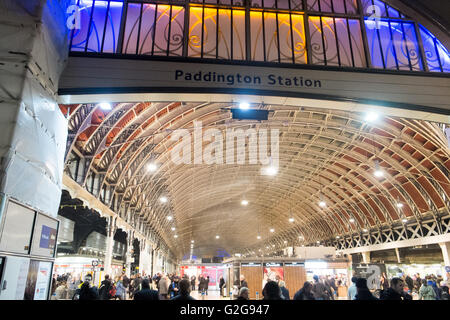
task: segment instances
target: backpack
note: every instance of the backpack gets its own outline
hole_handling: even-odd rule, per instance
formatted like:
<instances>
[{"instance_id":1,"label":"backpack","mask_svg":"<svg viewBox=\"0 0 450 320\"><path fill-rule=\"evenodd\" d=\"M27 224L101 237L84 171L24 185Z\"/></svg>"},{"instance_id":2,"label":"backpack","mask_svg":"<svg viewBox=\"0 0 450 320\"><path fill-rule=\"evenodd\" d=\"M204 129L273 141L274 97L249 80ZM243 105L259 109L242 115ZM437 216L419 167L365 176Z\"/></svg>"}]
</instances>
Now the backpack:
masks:
<instances>
[{"instance_id":1,"label":"backpack","mask_svg":"<svg viewBox=\"0 0 450 320\"><path fill-rule=\"evenodd\" d=\"M113 283L108 293L110 298L115 297L117 292L116 286Z\"/></svg>"}]
</instances>

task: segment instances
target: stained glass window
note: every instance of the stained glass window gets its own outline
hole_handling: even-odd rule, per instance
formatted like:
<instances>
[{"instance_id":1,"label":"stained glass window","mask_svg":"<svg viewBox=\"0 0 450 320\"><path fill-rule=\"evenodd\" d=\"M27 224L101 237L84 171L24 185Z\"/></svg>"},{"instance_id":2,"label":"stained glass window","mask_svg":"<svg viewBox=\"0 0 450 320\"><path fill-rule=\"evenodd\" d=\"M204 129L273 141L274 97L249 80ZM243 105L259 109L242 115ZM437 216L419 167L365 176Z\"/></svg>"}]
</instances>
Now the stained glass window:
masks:
<instances>
[{"instance_id":1,"label":"stained glass window","mask_svg":"<svg viewBox=\"0 0 450 320\"><path fill-rule=\"evenodd\" d=\"M191 0L187 5L185 0L78 0L80 28L71 32L70 43L72 52L97 53L111 53L131 55L188 57L193 58L268 62L273 63L304 64L358 68L373 68L406 71L450 72L450 59L448 50L434 35L418 23L406 18L400 11L379 0Z\"/></svg>"}]
</instances>

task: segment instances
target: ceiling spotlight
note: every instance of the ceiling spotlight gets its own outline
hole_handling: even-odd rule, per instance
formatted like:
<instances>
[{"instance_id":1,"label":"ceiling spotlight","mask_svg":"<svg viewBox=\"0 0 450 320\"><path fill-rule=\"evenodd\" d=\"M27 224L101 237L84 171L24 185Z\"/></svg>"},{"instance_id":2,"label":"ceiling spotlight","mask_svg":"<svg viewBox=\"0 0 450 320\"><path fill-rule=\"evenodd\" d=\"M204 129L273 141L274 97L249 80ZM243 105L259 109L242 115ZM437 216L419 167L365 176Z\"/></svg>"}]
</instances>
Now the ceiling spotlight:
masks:
<instances>
[{"instance_id":1,"label":"ceiling spotlight","mask_svg":"<svg viewBox=\"0 0 450 320\"><path fill-rule=\"evenodd\" d=\"M319 206L323 208L324 207L326 206L326 202L324 201L320 201L319 204Z\"/></svg>"},{"instance_id":2,"label":"ceiling spotlight","mask_svg":"<svg viewBox=\"0 0 450 320\"><path fill-rule=\"evenodd\" d=\"M103 110L111 110L112 108L111 104L107 102L103 102L99 104L99 107Z\"/></svg>"},{"instance_id":3,"label":"ceiling spotlight","mask_svg":"<svg viewBox=\"0 0 450 320\"><path fill-rule=\"evenodd\" d=\"M336 239L340 239L340 236L336 236Z\"/></svg>"},{"instance_id":4,"label":"ceiling spotlight","mask_svg":"<svg viewBox=\"0 0 450 320\"><path fill-rule=\"evenodd\" d=\"M178 238L178 235L174 235L174 238Z\"/></svg>"},{"instance_id":5,"label":"ceiling spotlight","mask_svg":"<svg viewBox=\"0 0 450 320\"><path fill-rule=\"evenodd\" d=\"M243 110L245 110L249 109L250 106L249 103L245 102L241 102L239 105L239 108Z\"/></svg>"},{"instance_id":6,"label":"ceiling spotlight","mask_svg":"<svg viewBox=\"0 0 450 320\"><path fill-rule=\"evenodd\" d=\"M366 114L365 118L364 118L366 122L372 122L376 121L379 117L379 114L378 114L374 112L370 112Z\"/></svg>"},{"instance_id":7,"label":"ceiling spotlight","mask_svg":"<svg viewBox=\"0 0 450 320\"><path fill-rule=\"evenodd\" d=\"M259 236L258 234L257 239L260 240L261 238L260 234Z\"/></svg>"},{"instance_id":8,"label":"ceiling spotlight","mask_svg":"<svg viewBox=\"0 0 450 320\"><path fill-rule=\"evenodd\" d=\"M269 249L268 245L267 247L266 245L266 249Z\"/></svg>"},{"instance_id":9,"label":"ceiling spotlight","mask_svg":"<svg viewBox=\"0 0 450 320\"><path fill-rule=\"evenodd\" d=\"M148 163L147 170L149 172L155 172L157 169L157 165L154 163L150 163L149 165Z\"/></svg>"},{"instance_id":10,"label":"ceiling spotlight","mask_svg":"<svg viewBox=\"0 0 450 320\"><path fill-rule=\"evenodd\" d=\"M168 200L167 197L164 196L160 198L160 201L163 203L167 203Z\"/></svg>"},{"instance_id":11,"label":"ceiling spotlight","mask_svg":"<svg viewBox=\"0 0 450 320\"><path fill-rule=\"evenodd\" d=\"M317 244L320 244L320 241L317 241Z\"/></svg>"},{"instance_id":12,"label":"ceiling spotlight","mask_svg":"<svg viewBox=\"0 0 450 320\"><path fill-rule=\"evenodd\" d=\"M349 221L350 223L354 223L356 221L352 218L350 218Z\"/></svg>"},{"instance_id":13,"label":"ceiling spotlight","mask_svg":"<svg viewBox=\"0 0 450 320\"><path fill-rule=\"evenodd\" d=\"M404 205L402 203L398 203L395 205L399 208L402 208Z\"/></svg>"},{"instance_id":14,"label":"ceiling spotlight","mask_svg":"<svg viewBox=\"0 0 450 320\"><path fill-rule=\"evenodd\" d=\"M218 239L221 237L218 235L217 234L215 238Z\"/></svg>"},{"instance_id":15,"label":"ceiling spotlight","mask_svg":"<svg viewBox=\"0 0 450 320\"><path fill-rule=\"evenodd\" d=\"M402 218L402 222L405 223L408 221L405 217L403 220Z\"/></svg>"},{"instance_id":16,"label":"ceiling spotlight","mask_svg":"<svg viewBox=\"0 0 450 320\"><path fill-rule=\"evenodd\" d=\"M278 168L272 165L269 166L264 168L263 169L263 174L266 175L271 176L275 176L278 172Z\"/></svg>"},{"instance_id":17,"label":"ceiling spotlight","mask_svg":"<svg viewBox=\"0 0 450 320\"><path fill-rule=\"evenodd\" d=\"M368 231L365 227L363 230L363 232L367 232Z\"/></svg>"},{"instance_id":18,"label":"ceiling spotlight","mask_svg":"<svg viewBox=\"0 0 450 320\"><path fill-rule=\"evenodd\" d=\"M172 216L167 216L167 218L170 222L173 218Z\"/></svg>"},{"instance_id":19,"label":"ceiling spotlight","mask_svg":"<svg viewBox=\"0 0 450 320\"><path fill-rule=\"evenodd\" d=\"M242 200L241 203L241 205L246 206L247 206L249 202L246 200Z\"/></svg>"},{"instance_id":20,"label":"ceiling spotlight","mask_svg":"<svg viewBox=\"0 0 450 320\"><path fill-rule=\"evenodd\" d=\"M287 241L285 239L284 244L287 244Z\"/></svg>"},{"instance_id":21,"label":"ceiling spotlight","mask_svg":"<svg viewBox=\"0 0 450 320\"><path fill-rule=\"evenodd\" d=\"M294 218L290 218L289 221L289 222L293 223L291 222L294 222Z\"/></svg>"},{"instance_id":22,"label":"ceiling spotlight","mask_svg":"<svg viewBox=\"0 0 450 320\"><path fill-rule=\"evenodd\" d=\"M379 177L378 178L383 176L384 174L380 167L378 160L375 160L375 169L374 173L375 177Z\"/></svg>"},{"instance_id":23,"label":"ceiling spotlight","mask_svg":"<svg viewBox=\"0 0 450 320\"><path fill-rule=\"evenodd\" d=\"M174 227L172 227L171 230L174 231L177 229Z\"/></svg>"},{"instance_id":24,"label":"ceiling spotlight","mask_svg":"<svg viewBox=\"0 0 450 320\"><path fill-rule=\"evenodd\" d=\"M275 232L275 231L272 227L270 230L271 233Z\"/></svg>"},{"instance_id":25,"label":"ceiling spotlight","mask_svg":"<svg viewBox=\"0 0 450 320\"><path fill-rule=\"evenodd\" d=\"M191 243L194 243L194 240L191 240Z\"/></svg>"}]
</instances>

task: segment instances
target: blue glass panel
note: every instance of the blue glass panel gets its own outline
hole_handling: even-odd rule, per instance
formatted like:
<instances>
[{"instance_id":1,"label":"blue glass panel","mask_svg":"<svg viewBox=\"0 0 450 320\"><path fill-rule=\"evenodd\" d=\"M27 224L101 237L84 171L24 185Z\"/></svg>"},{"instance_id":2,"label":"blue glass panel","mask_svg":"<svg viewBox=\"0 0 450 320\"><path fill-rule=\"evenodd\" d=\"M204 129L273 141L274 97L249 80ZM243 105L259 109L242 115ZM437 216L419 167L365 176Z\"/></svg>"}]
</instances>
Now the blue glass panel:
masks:
<instances>
[{"instance_id":1,"label":"blue glass panel","mask_svg":"<svg viewBox=\"0 0 450 320\"><path fill-rule=\"evenodd\" d=\"M373 66L379 68L406 70L418 71L423 70L423 65L420 58L418 42L413 23L390 20L384 19L378 23L379 29L376 28L376 22L366 18L365 22L368 36L368 42Z\"/></svg>"},{"instance_id":2,"label":"blue glass panel","mask_svg":"<svg viewBox=\"0 0 450 320\"><path fill-rule=\"evenodd\" d=\"M114 2L116 1L110 3L110 7L109 9L106 29L105 34L105 38L103 48L103 52L112 53L117 52L118 39L120 28L120 24L122 16L123 4L122 2Z\"/></svg>"},{"instance_id":3,"label":"blue glass panel","mask_svg":"<svg viewBox=\"0 0 450 320\"><path fill-rule=\"evenodd\" d=\"M388 7L388 14L390 18L398 18L400 17L400 13L395 9L389 6Z\"/></svg>"},{"instance_id":4,"label":"blue glass panel","mask_svg":"<svg viewBox=\"0 0 450 320\"><path fill-rule=\"evenodd\" d=\"M123 5L122 1L107 1L99 0L95 1L81 0L79 1L80 13L80 29L75 29L73 32L71 51L85 51L87 45L87 52L101 52L103 42L103 52L108 52L112 53L116 51L117 42ZM105 27L105 21L106 23L106 30Z\"/></svg>"},{"instance_id":5,"label":"blue glass panel","mask_svg":"<svg viewBox=\"0 0 450 320\"><path fill-rule=\"evenodd\" d=\"M450 72L450 56L448 51L436 37L432 34L424 27L420 25L421 36L429 70L429 71L434 72Z\"/></svg>"}]
</instances>

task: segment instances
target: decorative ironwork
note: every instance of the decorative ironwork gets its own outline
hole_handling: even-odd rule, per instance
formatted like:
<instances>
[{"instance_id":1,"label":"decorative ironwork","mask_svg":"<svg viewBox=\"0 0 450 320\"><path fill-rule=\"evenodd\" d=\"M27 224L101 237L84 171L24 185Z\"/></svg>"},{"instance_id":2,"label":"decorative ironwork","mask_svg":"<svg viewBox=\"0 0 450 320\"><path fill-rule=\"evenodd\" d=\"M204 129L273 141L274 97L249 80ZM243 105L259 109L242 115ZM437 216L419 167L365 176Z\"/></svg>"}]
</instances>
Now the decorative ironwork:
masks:
<instances>
[{"instance_id":1,"label":"decorative ironwork","mask_svg":"<svg viewBox=\"0 0 450 320\"><path fill-rule=\"evenodd\" d=\"M258 0L245 1L227 0L165 1L77 0L80 7L81 29L73 31L71 39L71 51L125 54L130 55L163 56L228 60L255 61L296 64L307 64L359 68L369 67L407 71L450 72L450 55L442 43L427 30L382 1L378 0Z\"/></svg>"}]
</instances>

